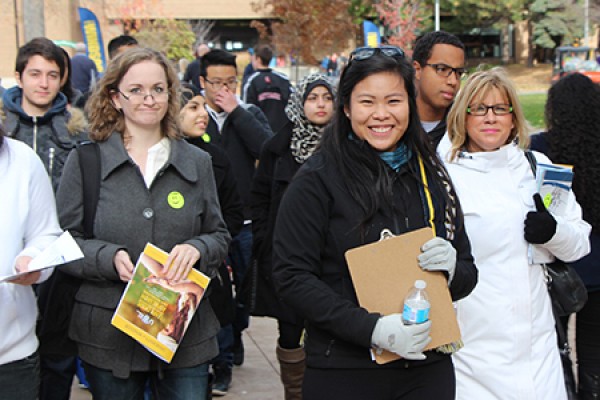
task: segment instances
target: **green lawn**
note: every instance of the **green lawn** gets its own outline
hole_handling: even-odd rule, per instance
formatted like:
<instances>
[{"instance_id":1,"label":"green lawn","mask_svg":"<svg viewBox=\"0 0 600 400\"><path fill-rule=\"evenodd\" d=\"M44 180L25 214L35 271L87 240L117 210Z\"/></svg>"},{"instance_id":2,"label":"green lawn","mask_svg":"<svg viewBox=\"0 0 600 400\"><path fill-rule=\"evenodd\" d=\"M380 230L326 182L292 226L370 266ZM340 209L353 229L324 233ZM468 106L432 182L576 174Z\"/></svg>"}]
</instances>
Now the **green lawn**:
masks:
<instances>
[{"instance_id":1,"label":"green lawn","mask_svg":"<svg viewBox=\"0 0 600 400\"><path fill-rule=\"evenodd\" d=\"M533 127L537 130L541 130L545 129L544 116L544 108L547 96L544 92L543 94L524 94L519 96L520 101L526 118Z\"/></svg>"}]
</instances>

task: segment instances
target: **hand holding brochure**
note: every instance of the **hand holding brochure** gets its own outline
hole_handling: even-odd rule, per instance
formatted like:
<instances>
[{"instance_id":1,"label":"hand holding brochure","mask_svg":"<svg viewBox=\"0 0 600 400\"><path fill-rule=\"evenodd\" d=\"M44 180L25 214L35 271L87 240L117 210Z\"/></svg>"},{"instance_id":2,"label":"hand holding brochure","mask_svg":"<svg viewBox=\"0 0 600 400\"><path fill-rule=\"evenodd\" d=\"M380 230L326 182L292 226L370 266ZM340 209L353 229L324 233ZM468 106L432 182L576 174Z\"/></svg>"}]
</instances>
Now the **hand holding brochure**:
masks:
<instances>
[{"instance_id":1,"label":"hand holding brochure","mask_svg":"<svg viewBox=\"0 0 600 400\"><path fill-rule=\"evenodd\" d=\"M536 177L536 183L538 191L543 200L546 207L553 215L564 215L565 210L568 199L569 193L572 187L573 173L571 166L563 165L541 164L537 164Z\"/></svg>"},{"instance_id":2,"label":"hand holding brochure","mask_svg":"<svg viewBox=\"0 0 600 400\"><path fill-rule=\"evenodd\" d=\"M148 243L136 264L131 281L127 285L111 321L113 325L136 340L152 353L167 363L171 361L198 307L210 280L207 276L192 268L187 279L175 282L166 279L164 265L168 257L167 253L152 244Z\"/></svg>"},{"instance_id":3,"label":"hand holding brochure","mask_svg":"<svg viewBox=\"0 0 600 400\"><path fill-rule=\"evenodd\" d=\"M28 273L42 270L60 265L82 258L84 256L81 250L69 232L65 231L49 246L37 256L31 260L28 266L28 271L0 277L0 282L10 281Z\"/></svg>"},{"instance_id":4,"label":"hand holding brochure","mask_svg":"<svg viewBox=\"0 0 600 400\"><path fill-rule=\"evenodd\" d=\"M537 191L540 195L546 207L550 213L556 216L561 216L565 214L569 195L572 185L573 175L572 166L567 165L538 163L535 170L536 185ZM528 260L531 265L537 260L537 250L531 243L528 247Z\"/></svg>"}]
</instances>

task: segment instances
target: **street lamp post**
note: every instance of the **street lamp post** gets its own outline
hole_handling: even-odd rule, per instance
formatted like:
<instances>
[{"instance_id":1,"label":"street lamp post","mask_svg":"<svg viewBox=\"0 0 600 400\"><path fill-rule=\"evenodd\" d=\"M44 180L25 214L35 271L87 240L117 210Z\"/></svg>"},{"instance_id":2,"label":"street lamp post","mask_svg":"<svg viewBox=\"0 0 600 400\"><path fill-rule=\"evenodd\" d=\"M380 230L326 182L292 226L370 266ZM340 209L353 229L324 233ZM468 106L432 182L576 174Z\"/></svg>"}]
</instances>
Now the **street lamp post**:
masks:
<instances>
[{"instance_id":1,"label":"street lamp post","mask_svg":"<svg viewBox=\"0 0 600 400\"><path fill-rule=\"evenodd\" d=\"M435 31L439 31L440 29L440 4L439 0L435 0ZM587 1L589 0L585 0Z\"/></svg>"},{"instance_id":2,"label":"street lamp post","mask_svg":"<svg viewBox=\"0 0 600 400\"><path fill-rule=\"evenodd\" d=\"M584 11L584 43L587 47L590 43L589 42L589 0L585 0Z\"/></svg>"}]
</instances>

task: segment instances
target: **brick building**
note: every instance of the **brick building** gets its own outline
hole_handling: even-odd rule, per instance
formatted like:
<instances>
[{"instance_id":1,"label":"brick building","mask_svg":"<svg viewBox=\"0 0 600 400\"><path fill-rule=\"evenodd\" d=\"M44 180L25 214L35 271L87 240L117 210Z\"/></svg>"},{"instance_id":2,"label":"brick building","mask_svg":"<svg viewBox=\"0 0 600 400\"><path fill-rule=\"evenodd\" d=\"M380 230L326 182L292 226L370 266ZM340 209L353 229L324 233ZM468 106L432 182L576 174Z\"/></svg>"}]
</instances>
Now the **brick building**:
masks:
<instances>
[{"instance_id":1,"label":"brick building","mask_svg":"<svg viewBox=\"0 0 600 400\"><path fill-rule=\"evenodd\" d=\"M0 61L0 77L14 76L14 62L18 48L29 39L24 24L24 15L30 15L32 5L38 6L34 11L40 11L39 18L43 18L43 26L37 26L37 32L53 40L82 41L78 11L78 7L84 7L94 12L99 21L105 46L111 38L123 33L123 27L117 22L123 18L150 19L164 18L192 20L216 20L213 31L219 38L218 46L230 50L243 50L255 44L258 39L256 30L250 27L250 21L257 19L264 20L267 16L252 10L252 0L76 0L0 0Z\"/></svg>"}]
</instances>

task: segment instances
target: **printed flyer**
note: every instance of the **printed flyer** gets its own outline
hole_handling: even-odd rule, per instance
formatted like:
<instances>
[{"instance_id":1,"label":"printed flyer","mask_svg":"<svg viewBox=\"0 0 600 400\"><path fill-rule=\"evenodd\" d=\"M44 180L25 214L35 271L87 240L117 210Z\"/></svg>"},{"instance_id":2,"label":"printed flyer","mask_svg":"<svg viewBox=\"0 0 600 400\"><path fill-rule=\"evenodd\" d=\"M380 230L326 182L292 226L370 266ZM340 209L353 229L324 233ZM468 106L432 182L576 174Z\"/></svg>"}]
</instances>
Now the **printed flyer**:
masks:
<instances>
[{"instance_id":1,"label":"printed flyer","mask_svg":"<svg viewBox=\"0 0 600 400\"><path fill-rule=\"evenodd\" d=\"M211 278L192 268L187 279L176 282L170 281L165 278L164 267L168 254L154 245L148 243L136 264L132 278L126 287L112 320L112 325L116 327L133 338L162 360L170 363L198 307Z\"/></svg>"}]
</instances>

